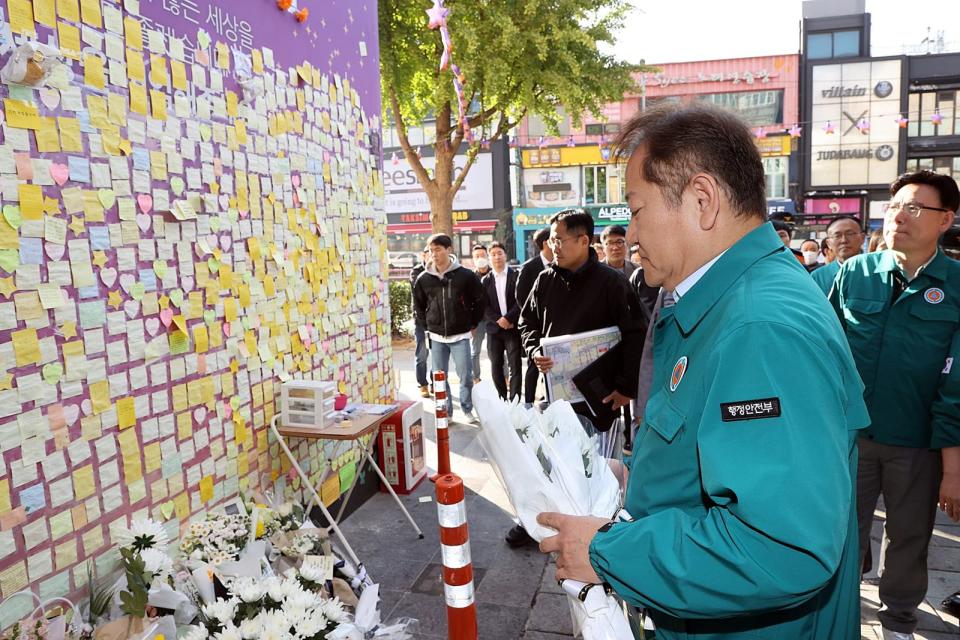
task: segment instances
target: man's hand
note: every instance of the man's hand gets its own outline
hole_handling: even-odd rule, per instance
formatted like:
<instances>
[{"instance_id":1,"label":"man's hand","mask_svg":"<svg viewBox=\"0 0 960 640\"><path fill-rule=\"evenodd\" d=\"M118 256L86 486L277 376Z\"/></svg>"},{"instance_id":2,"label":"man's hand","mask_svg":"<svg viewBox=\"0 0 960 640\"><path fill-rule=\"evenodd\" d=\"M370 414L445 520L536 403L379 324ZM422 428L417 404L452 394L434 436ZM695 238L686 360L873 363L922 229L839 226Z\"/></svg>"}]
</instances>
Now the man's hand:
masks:
<instances>
[{"instance_id":1,"label":"man's hand","mask_svg":"<svg viewBox=\"0 0 960 640\"><path fill-rule=\"evenodd\" d=\"M610 520L589 516L573 516L552 512L542 512L537 517L538 523L558 531L557 535L546 538L540 543L540 550L545 553L556 552L556 579L572 579L596 585L601 582L589 561L589 546L598 529Z\"/></svg>"},{"instance_id":2,"label":"man's hand","mask_svg":"<svg viewBox=\"0 0 960 640\"><path fill-rule=\"evenodd\" d=\"M538 369L542 373L547 373L553 368L554 364L552 358L546 356L538 355L533 357L534 363Z\"/></svg>"},{"instance_id":3,"label":"man's hand","mask_svg":"<svg viewBox=\"0 0 960 640\"><path fill-rule=\"evenodd\" d=\"M507 330L511 329L514 325L505 317L501 317L501 318L497 320L497 325L501 327L502 329Z\"/></svg>"},{"instance_id":4,"label":"man's hand","mask_svg":"<svg viewBox=\"0 0 960 640\"><path fill-rule=\"evenodd\" d=\"M949 472L944 471L940 487L938 506L945 514L953 520L960 522L960 473Z\"/></svg>"},{"instance_id":5,"label":"man's hand","mask_svg":"<svg viewBox=\"0 0 960 640\"><path fill-rule=\"evenodd\" d=\"M628 397L621 394L617 391L614 391L602 400L605 403L612 402L612 410L618 410L624 406L628 405L631 399Z\"/></svg>"}]
</instances>

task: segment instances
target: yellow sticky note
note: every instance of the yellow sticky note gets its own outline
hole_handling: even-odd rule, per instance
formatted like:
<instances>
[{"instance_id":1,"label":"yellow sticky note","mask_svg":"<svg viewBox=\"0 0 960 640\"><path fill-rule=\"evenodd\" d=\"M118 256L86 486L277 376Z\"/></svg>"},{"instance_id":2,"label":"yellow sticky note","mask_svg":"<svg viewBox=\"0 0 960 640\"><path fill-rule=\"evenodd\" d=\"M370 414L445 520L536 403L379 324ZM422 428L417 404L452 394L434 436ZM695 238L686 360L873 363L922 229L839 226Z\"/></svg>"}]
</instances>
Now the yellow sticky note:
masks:
<instances>
[{"instance_id":1,"label":"yellow sticky note","mask_svg":"<svg viewBox=\"0 0 960 640\"><path fill-rule=\"evenodd\" d=\"M111 404L110 399L109 382L104 380L89 384L90 395L93 408L94 414L99 414L109 409Z\"/></svg>"},{"instance_id":2,"label":"yellow sticky note","mask_svg":"<svg viewBox=\"0 0 960 640\"><path fill-rule=\"evenodd\" d=\"M191 437L193 433L192 426L192 415L190 411L186 411L177 415L177 420L178 439L183 440Z\"/></svg>"},{"instance_id":3,"label":"yellow sticky note","mask_svg":"<svg viewBox=\"0 0 960 640\"><path fill-rule=\"evenodd\" d=\"M22 216L24 220L42 220L43 214L43 194L41 185L23 184L18 184L18 190L20 207Z\"/></svg>"},{"instance_id":4,"label":"yellow sticky note","mask_svg":"<svg viewBox=\"0 0 960 640\"><path fill-rule=\"evenodd\" d=\"M185 63L177 60L171 60L171 72L173 88L186 91L188 88Z\"/></svg>"},{"instance_id":5,"label":"yellow sticky note","mask_svg":"<svg viewBox=\"0 0 960 640\"><path fill-rule=\"evenodd\" d=\"M213 476L208 475L202 478L199 484L201 501L207 502L213 498Z\"/></svg>"},{"instance_id":6,"label":"yellow sticky note","mask_svg":"<svg viewBox=\"0 0 960 640\"><path fill-rule=\"evenodd\" d=\"M15 354L17 366L25 366L29 364L39 364L41 356L38 338L36 329L31 328L11 332Z\"/></svg>"},{"instance_id":7,"label":"yellow sticky note","mask_svg":"<svg viewBox=\"0 0 960 640\"><path fill-rule=\"evenodd\" d=\"M158 442L148 444L144 448L144 454L145 470L148 474L161 468L162 462L161 448Z\"/></svg>"},{"instance_id":8,"label":"yellow sticky note","mask_svg":"<svg viewBox=\"0 0 960 640\"><path fill-rule=\"evenodd\" d=\"M138 81L142 83L146 83L146 76L144 60L140 52L129 48L126 51L126 56L128 77L132 80Z\"/></svg>"},{"instance_id":9,"label":"yellow sticky note","mask_svg":"<svg viewBox=\"0 0 960 640\"><path fill-rule=\"evenodd\" d=\"M58 38L62 53L66 56L75 60L79 60L81 48L80 30L76 26L60 21L57 26L58 30Z\"/></svg>"},{"instance_id":10,"label":"yellow sticky note","mask_svg":"<svg viewBox=\"0 0 960 640\"><path fill-rule=\"evenodd\" d=\"M84 81L87 86L99 89L103 89L105 86L104 63L102 58L95 54L90 53L84 55Z\"/></svg>"},{"instance_id":11,"label":"yellow sticky note","mask_svg":"<svg viewBox=\"0 0 960 640\"><path fill-rule=\"evenodd\" d=\"M64 152L75 152L80 153L84 151L82 142L80 124L76 118L58 117L57 122L59 128L62 148Z\"/></svg>"},{"instance_id":12,"label":"yellow sticky note","mask_svg":"<svg viewBox=\"0 0 960 640\"><path fill-rule=\"evenodd\" d=\"M150 58L150 79L151 85L166 87L168 83L168 76L165 58L159 55L153 54Z\"/></svg>"},{"instance_id":13,"label":"yellow sticky note","mask_svg":"<svg viewBox=\"0 0 960 640\"><path fill-rule=\"evenodd\" d=\"M190 515L189 499L187 493L182 493L174 498L175 512L179 520L186 520Z\"/></svg>"},{"instance_id":14,"label":"yellow sticky note","mask_svg":"<svg viewBox=\"0 0 960 640\"><path fill-rule=\"evenodd\" d=\"M146 87L143 85L135 82L131 82L129 87L130 97L130 111L137 114L145 116L148 115Z\"/></svg>"},{"instance_id":15,"label":"yellow sticky note","mask_svg":"<svg viewBox=\"0 0 960 640\"><path fill-rule=\"evenodd\" d=\"M56 14L54 0L33 0L33 10L35 21L52 28L56 26Z\"/></svg>"},{"instance_id":16,"label":"yellow sticky note","mask_svg":"<svg viewBox=\"0 0 960 640\"><path fill-rule=\"evenodd\" d=\"M226 105L228 116L232 117L236 117L239 115L238 110L239 101L236 93L232 91L226 91Z\"/></svg>"},{"instance_id":17,"label":"yellow sticky note","mask_svg":"<svg viewBox=\"0 0 960 640\"><path fill-rule=\"evenodd\" d=\"M152 117L158 120L167 120L166 107L166 94L162 91L151 89L150 94L151 107Z\"/></svg>"},{"instance_id":18,"label":"yellow sticky note","mask_svg":"<svg viewBox=\"0 0 960 640\"><path fill-rule=\"evenodd\" d=\"M8 480L4 478L0 480L0 517L12 510Z\"/></svg>"},{"instance_id":19,"label":"yellow sticky note","mask_svg":"<svg viewBox=\"0 0 960 640\"><path fill-rule=\"evenodd\" d=\"M57 153L61 151L61 147L58 134L56 119L52 117L40 117L41 126L35 131L38 152L45 153Z\"/></svg>"},{"instance_id":20,"label":"yellow sticky note","mask_svg":"<svg viewBox=\"0 0 960 640\"><path fill-rule=\"evenodd\" d=\"M73 471L73 481L75 494L77 500L82 500L93 495L95 492L94 478L92 465L87 465Z\"/></svg>"},{"instance_id":21,"label":"yellow sticky note","mask_svg":"<svg viewBox=\"0 0 960 640\"><path fill-rule=\"evenodd\" d=\"M36 35L33 8L30 0L7 0L10 24L13 32L28 35Z\"/></svg>"},{"instance_id":22,"label":"yellow sticky note","mask_svg":"<svg viewBox=\"0 0 960 640\"><path fill-rule=\"evenodd\" d=\"M80 0L80 4L82 20L85 24L98 28L102 28L102 17L100 4L100 0Z\"/></svg>"},{"instance_id":23,"label":"yellow sticky note","mask_svg":"<svg viewBox=\"0 0 960 640\"><path fill-rule=\"evenodd\" d=\"M322 483L320 494L325 506L329 507L332 504L340 497L340 478L338 474L334 473L326 480Z\"/></svg>"},{"instance_id":24,"label":"yellow sticky note","mask_svg":"<svg viewBox=\"0 0 960 640\"><path fill-rule=\"evenodd\" d=\"M36 129L40 127L39 113L36 104L21 100L6 98L4 101L4 108L7 125L15 128Z\"/></svg>"},{"instance_id":25,"label":"yellow sticky note","mask_svg":"<svg viewBox=\"0 0 960 640\"><path fill-rule=\"evenodd\" d=\"M208 349L209 341L207 327L203 324L199 324L194 327L193 331L193 335L196 353L205 353Z\"/></svg>"},{"instance_id":26,"label":"yellow sticky note","mask_svg":"<svg viewBox=\"0 0 960 640\"><path fill-rule=\"evenodd\" d=\"M116 404L119 429L123 430L136 425L136 417L135 402L133 397L125 397L118 400Z\"/></svg>"},{"instance_id":27,"label":"yellow sticky note","mask_svg":"<svg viewBox=\"0 0 960 640\"><path fill-rule=\"evenodd\" d=\"M143 50L143 43L142 26L139 20L132 16L127 15L124 19L124 28L127 44L131 49Z\"/></svg>"},{"instance_id":28,"label":"yellow sticky note","mask_svg":"<svg viewBox=\"0 0 960 640\"><path fill-rule=\"evenodd\" d=\"M264 64L262 52L258 49L251 50L252 65L252 69L254 73L259 74L264 74Z\"/></svg>"},{"instance_id":29,"label":"yellow sticky note","mask_svg":"<svg viewBox=\"0 0 960 640\"><path fill-rule=\"evenodd\" d=\"M76 23L80 22L80 16L78 4L78 0L56 0L57 9L57 13L60 18Z\"/></svg>"},{"instance_id":30,"label":"yellow sticky note","mask_svg":"<svg viewBox=\"0 0 960 640\"><path fill-rule=\"evenodd\" d=\"M237 318L237 310L236 299L231 296L224 298L223 303L225 320L228 322L234 322Z\"/></svg>"}]
</instances>

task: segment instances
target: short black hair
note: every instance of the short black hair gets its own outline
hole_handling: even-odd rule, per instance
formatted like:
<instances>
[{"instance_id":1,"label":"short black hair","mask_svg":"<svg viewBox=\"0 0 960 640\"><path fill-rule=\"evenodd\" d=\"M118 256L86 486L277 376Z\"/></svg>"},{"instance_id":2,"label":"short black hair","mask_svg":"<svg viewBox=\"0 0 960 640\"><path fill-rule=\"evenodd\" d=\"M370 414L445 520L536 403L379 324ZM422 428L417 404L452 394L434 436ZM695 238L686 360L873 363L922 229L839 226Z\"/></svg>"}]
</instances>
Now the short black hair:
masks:
<instances>
[{"instance_id":1,"label":"short black hair","mask_svg":"<svg viewBox=\"0 0 960 640\"><path fill-rule=\"evenodd\" d=\"M822 254L826 255L826 252L830 249L827 238L823 238L820 242L820 249Z\"/></svg>"},{"instance_id":2,"label":"short black hair","mask_svg":"<svg viewBox=\"0 0 960 640\"><path fill-rule=\"evenodd\" d=\"M923 184L931 186L938 191L942 207L946 208L955 213L960 209L960 191L955 180L950 176L924 169L914 172L901 174L890 186L890 195L894 196L903 187L909 184Z\"/></svg>"},{"instance_id":3,"label":"short black hair","mask_svg":"<svg viewBox=\"0 0 960 640\"><path fill-rule=\"evenodd\" d=\"M506 248L502 243L498 241L494 241L489 245L488 250L493 250L494 248L498 248L502 250L506 253Z\"/></svg>"},{"instance_id":4,"label":"short black hair","mask_svg":"<svg viewBox=\"0 0 960 640\"><path fill-rule=\"evenodd\" d=\"M611 225L606 227L605 227L601 233L601 240L602 240L611 235L622 237L626 238L626 230L622 226L618 225Z\"/></svg>"},{"instance_id":5,"label":"short black hair","mask_svg":"<svg viewBox=\"0 0 960 640\"><path fill-rule=\"evenodd\" d=\"M550 233L550 227L545 227L540 229L539 229L533 234L532 238L535 245L538 251L542 251L544 243L548 240Z\"/></svg>"},{"instance_id":6,"label":"short black hair","mask_svg":"<svg viewBox=\"0 0 960 640\"><path fill-rule=\"evenodd\" d=\"M862 231L861 222L856 217L848 215L842 215L832 220L827 226L825 232L829 234L831 227L839 221L848 220L855 222Z\"/></svg>"},{"instance_id":7,"label":"short black hair","mask_svg":"<svg viewBox=\"0 0 960 640\"><path fill-rule=\"evenodd\" d=\"M479 244L474 244L471 249L471 253L475 251L480 250L487 251L487 247L485 245L481 244L477 243Z\"/></svg>"},{"instance_id":8,"label":"short black hair","mask_svg":"<svg viewBox=\"0 0 960 640\"><path fill-rule=\"evenodd\" d=\"M551 225L563 222L568 231L577 231L592 238L594 231L594 224L593 217L587 212L580 208L563 209L555 214L548 220Z\"/></svg>"},{"instance_id":9,"label":"short black hair","mask_svg":"<svg viewBox=\"0 0 960 640\"><path fill-rule=\"evenodd\" d=\"M813 238L805 238L801 243L801 249L802 251L803 244L807 242L812 242L816 245L817 245L819 251L820 244L819 241Z\"/></svg>"},{"instance_id":10,"label":"short black hair","mask_svg":"<svg viewBox=\"0 0 960 640\"><path fill-rule=\"evenodd\" d=\"M437 245L446 248L452 248L453 244L452 239L448 235L439 233L429 236L427 243L428 247L431 245Z\"/></svg>"},{"instance_id":11,"label":"short black hair","mask_svg":"<svg viewBox=\"0 0 960 640\"><path fill-rule=\"evenodd\" d=\"M793 227L787 223L780 220L771 220L771 223L777 232L782 231L786 231L792 240L793 234Z\"/></svg>"}]
</instances>

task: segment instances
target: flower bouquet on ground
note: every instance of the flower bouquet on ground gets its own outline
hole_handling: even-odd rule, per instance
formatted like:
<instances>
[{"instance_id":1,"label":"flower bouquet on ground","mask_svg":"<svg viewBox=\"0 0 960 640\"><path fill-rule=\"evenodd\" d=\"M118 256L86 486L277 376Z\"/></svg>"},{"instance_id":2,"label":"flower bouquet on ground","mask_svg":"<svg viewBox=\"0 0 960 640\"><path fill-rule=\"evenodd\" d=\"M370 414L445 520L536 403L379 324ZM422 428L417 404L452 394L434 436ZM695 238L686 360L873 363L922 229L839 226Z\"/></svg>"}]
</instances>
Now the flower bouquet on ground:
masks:
<instances>
[{"instance_id":1,"label":"flower bouquet on ground","mask_svg":"<svg viewBox=\"0 0 960 640\"><path fill-rule=\"evenodd\" d=\"M604 458L598 454L596 436L589 437L569 403L562 401L553 402L543 413L501 400L491 382L483 382L474 387L473 398L481 423L480 439L521 523L533 539L540 541L557 533L536 522L538 513L548 511L580 516L590 515L612 519L619 517L626 519L620 508L620 486ZM601 585L590 586L565 579L563 587L569 595L575 629L587 640L618 640L632 637L629 625L616 598L604 593Z\"/></svg>"}]
</instances>

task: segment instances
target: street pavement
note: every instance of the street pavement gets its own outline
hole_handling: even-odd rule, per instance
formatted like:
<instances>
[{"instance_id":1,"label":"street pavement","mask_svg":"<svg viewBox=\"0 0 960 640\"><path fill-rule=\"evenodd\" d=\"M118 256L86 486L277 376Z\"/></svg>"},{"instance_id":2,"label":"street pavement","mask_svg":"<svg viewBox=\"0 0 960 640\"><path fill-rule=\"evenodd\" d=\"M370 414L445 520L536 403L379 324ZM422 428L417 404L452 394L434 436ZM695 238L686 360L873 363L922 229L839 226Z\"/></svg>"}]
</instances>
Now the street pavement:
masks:
<instances>
[{"instance_id":1,"label":"street pavement","mask_svg":"<svg viewBox=\"0 0 960 640\"><path fill-rule=\"evenodd\" d=\"M553 563L534 546L512 550L502 538L513 524L510 505L477 439L478 426L464 424L456 402L457 386L452 384L455 407L450 432L452 470L464 479L480 638L486 640L556 640L573 637L568 604L553 578ZM399 618L417 618L416 640L447 639L446 613L443 596L439 537L433 484L425 479L410 496L400 496L426 537L420 540L387 493L374 496L345 520L341 527L374 580L380 584L382 618L386 623ZM929 592L921 611L917 640L960 639L959 619L939 610L942 599L960 588L960 526L939 513L930 552ZM420 400L414 375L412 341L394 345L394 364L398 380L398 399ZM875 572L867 575L861 590L862 640L883 640L875 612L879 604ZM435 429L431 418L425 419L427 463L434 470L436 462ZM878 558L884 516L882 504L877 511L873 532L874 558ZM480 377L489 380L489 362L484 353ZM424 402L425 416L429 416L433 404Z\"/></svg>"}]
</instances>

